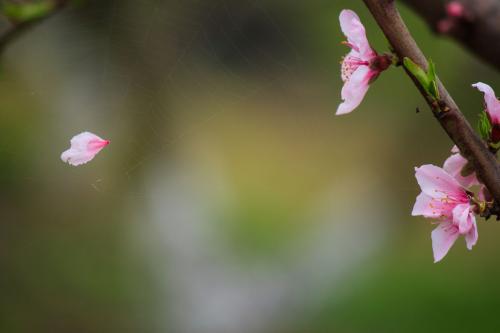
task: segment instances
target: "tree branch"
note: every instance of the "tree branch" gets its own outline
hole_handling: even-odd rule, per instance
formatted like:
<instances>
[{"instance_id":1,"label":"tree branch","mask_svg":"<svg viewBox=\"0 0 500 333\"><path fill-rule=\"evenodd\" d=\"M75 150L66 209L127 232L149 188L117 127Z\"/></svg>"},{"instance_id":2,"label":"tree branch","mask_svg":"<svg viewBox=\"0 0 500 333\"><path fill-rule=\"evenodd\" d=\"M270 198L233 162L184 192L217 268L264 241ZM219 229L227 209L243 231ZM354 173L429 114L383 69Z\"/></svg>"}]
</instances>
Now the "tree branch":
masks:
<instances>
[{"instance_id":1,"label":"tree branch","mask_svg":"<svg viewBox=\"0 0 500 333\"><path fill-rule=\"evenodd\" d=\"M412 79L426 100L437 119L450 138L459 148L462 154L473 166L478 177L486 186L496 202L500 202L500 169L495 157L488 149L486 145L473 130L442 83L438 81L438 88L441 100L437 103L429 98L416 79L407 71L407 73ZM367 6L399 58L407 57L426 70L428 65L425 57L408 30L397 9L394 0L363 0Z\"/></svg>"},{"instance_id":2,"label":"tree branch","mask_svg":"<svg viewBox=\"0 0 500 333\"><path fill-rule=\"evenodd\" d=\"M472 52L496 68L500 70L500 48L492 45L500 40L500 1L496 0L460 0L469 16L469 20L459 20L447 34L465 46ZM445 10L445 6L450 0L402 0L409 6L425 19L435 33L439 33L437 29L439 21L446 17Z\"/></svg>"},{"instance_id":3,"label":"tree branch","mask_svg":"<svg viewBox=\"0 0 500 333\"><path fill-rule=\"evenodd\" d=\"M67 6L71 0L54 0L54 7L49 14L39 18L32 20L21 22L10 22L9 26L5 30L0 33L0 54L4 51L7 46L11 44L13 41L26 32L55 14Z\"/></svg>"}]
</instances>

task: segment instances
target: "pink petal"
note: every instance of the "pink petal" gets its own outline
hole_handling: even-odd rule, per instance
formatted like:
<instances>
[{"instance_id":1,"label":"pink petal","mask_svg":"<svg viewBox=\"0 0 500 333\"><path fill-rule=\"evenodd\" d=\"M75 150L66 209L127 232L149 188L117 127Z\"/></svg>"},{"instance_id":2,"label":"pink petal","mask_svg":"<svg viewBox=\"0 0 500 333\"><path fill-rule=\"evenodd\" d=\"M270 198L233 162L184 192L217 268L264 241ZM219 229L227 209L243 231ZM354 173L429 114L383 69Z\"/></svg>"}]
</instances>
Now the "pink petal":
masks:
<instances>
[{"instance_id":1,"label":"pink petal","mask_svg":"<svg viewBox=\"0 0 500 333\"><path fill-rule=\"evenodd\" d=\"M368 60L376 56L376 53L372 50L366 37L365 29L358 16L354 11L345 9L341 11L339 18L341 28L344 34L348 38L348 43L352 45L354 49L358 51L362 60Z\"/></svg>"},{"instance_id":2,"label":"pink petal","mask_svg":"<svg viewBox=\"0 0 500 333\"><path fill-rule=\"evenodd\" d=\"M452 153L460 153L460 152L459 148L455 145L454 145L451 150Z\"/></svg>"},{"instance_id":3,"label":"pink petal","mask_svg":"<svg viewBox=\"0 0 500 333\"><path fill-rule=\"evenodd\" d=\"M433 198L422 192L418 196L414 205L412 212L412 216L423 216L427 218L437 218L441 216L443 212L439 204L441 202L438 200L434 200ZM450 215L449 213L446 215Z\"/></svg>"},{"instance_id":4,"label":"pink petal","mask_svg":"<svg viewBox=\"0 0 500 333\"><path fill-rule=\"evenodd\" d=\"M451 222L446 222L439 224L439 226L432 231L431 235L433 252L434 256L434 262L438 262L443 259L459 236L458 227L454 226Z\"/></svg>"},{"instance_id":5,"label":"pink petal","mask_svg":"<svg viewBox=\"0 0 500 333\"><path fill-rule=\"evenodd\" d=\"M412 216L418 216L420 215L428 217L434 217L434 215L430 206L433 200L433 198L429 196L422 192L417 196L412 212Z\"/></svg>"},{"instance_id":6,"label":"pink petal","mask_svg":"<svg viewBox=\"0 0 500 333\"><path fill-rule=\"evenodd\" d=\"M458 174L460 174L463 167L467 164L467 160L464 158L459 154L452 154L444 163L443 168L447 173L454 177Z\"/></svg>"},{"instance_id":7,"label":"pink petal","mask_svg":"<svg viewBox=\"0 0 500 333\"><path fill-rule=\"evenodd\" d=\"M469 232L473 225L473 219L474 217L472 211L471 213L471 208L470 204L466 203L464 204L460 204L456 206L453 210L453 221L454 225L458 226L459 234L465 234Z\"/></svg>"},{"instance_id":8,"label":"pink petal","mask_svg":"<svg viewBox=\"0 0 500 333\"><path fill-rule=\"evenodd\" d=\"M94 158L97 153L98 153L106 146L110 143L108 140L105 140L94 134L89 132L84 132L74 136L71 140L71 148L62 153L61 158L63 161L68 163L71 165L76 166L87 163Z\"/></svg>"},{"instance_id":9,"label":"pink petal","mask_svg":"<svg viewBox=\"0 0 500 333\"><path fill-rule=\"evenodd\" d=\"M493 124L500 124L500 102L497 98L492 88L488 85L479 81L478 83L471 85L476 88L480 91L484 93L484 98L487 110Z\"/></svg>"},{"instance_id":10,"label":"pink petal","mask_svg":"<svg viewBox=\"0 0 500 333\"><path fill-rule=\"evenodd\" d=\"M466 193L459 183L450 175L441 168L430 164L428 165L424 165L418 168L414 168L416 172L415 176L421 188L422 192L426 193L428 196L439 199L450 199L458 201L466 201L467 199Z\"/></svg>"},{"instance_id":11,"label":"pink petal","mask_svg":"<svg viewBox=\"0 0 500 333\"><path fill-rule=\"evenodd\" d=\"M469 232L465 235L465 239L467 247L470 250L472 250L472 247L477 243L478 237L477 225L476 224L475 217L473 223L472 227Z\"/></svg>"},{"instance_id":12,"label":"pink petal","mask_svg":"<svg viewBox=\"0 0 500 333\"><path fill-rule=\"evenodd\" d=\"M344 102L339 105L335 115L339 115L346 114L352 112L355 108L359 106L368 90L372 72L368 66L359 66L347 82L345 82L341 92L341 97Z\"/></svg>"},{"instance_id":13,"label":"pink petal","mask_svg":"<svg viewBox=\"0 0 500 333\"><path fill-rule=\"evenodd\" d=\"M443 166L444 170L458 181L463 187L467 188L471 186L479 184L479 183L475 174L476 173L472 173L471 175L464 177L461 174L462 170L465 166L467 164L467 160L459 154L453 154L446 160Z\"/></svg>"}]
</instances>

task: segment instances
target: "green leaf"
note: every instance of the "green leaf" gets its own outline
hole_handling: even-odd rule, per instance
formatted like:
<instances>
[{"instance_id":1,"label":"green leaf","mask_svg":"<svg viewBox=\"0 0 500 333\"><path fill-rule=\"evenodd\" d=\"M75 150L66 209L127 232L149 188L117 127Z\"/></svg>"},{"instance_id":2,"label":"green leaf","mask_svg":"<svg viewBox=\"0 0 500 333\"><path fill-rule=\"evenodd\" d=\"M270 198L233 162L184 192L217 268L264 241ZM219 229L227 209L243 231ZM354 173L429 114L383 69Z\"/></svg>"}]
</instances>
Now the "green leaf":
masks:
<instances>
[{"instance_id":1,"label":"green leaf","mask_svg":"<svg viewBox=\"0 0 500 333\"><path fill-rule=\"evenodd\" d=\"M435 65L431 59L429 59L428 64L429 62L428 76L429 80L434 81L436 81L436 74Z\"/></svg>"},{"instance_id":2,"label":"green leaf","mask_svg":"<svg viewBox=\"0 0 500 333\"><path fill-rule=\"evenodd\" d=\"M54 8L55 4L53 0L44 0L32 2L22 3L16 3L4 0L2 3L2 11L8 18L17 22L25 22L35 20L46 16L50 14Z\"/></svg>"},{"instance_id":3,"label":"green leaf","mask_svg":"<svg viewBox=\"0 0 500 333\"><path fill-rule=\"evenodd\" d=\"M489 140L490 136L491 136L492 126L488 117L485 111L482 111L479 115L478 126L478 130L481 136L485 141Z\"/></svg>"},{"instance_id":4,"label":"green leaf","mask_svg":"<svg viewBox=\"0 0 500 333\"><path fill-rule=\"evenodd\" d=\"M437 85L437 79L434 62L429 61L429 68L428 72L424 71L420 66L414 63L410 58L406 57L403 59L403 63L406 69L415 77L427 94L436 100L439 100L439 93Z\"/></svg>"},{"instance_id":5,"label":"green leaf","mask_svg":"<svg viewBox=\"0 0 500 333\"><path fill-rule=\"evenodd\" d=\"M418 65L411 60L410 58L406 57L405 57L403 61L405 67L420 83L423 87L428 87L429 85L428 76L426 72Z\"/></svg>"},{"instance_id":6,"label":"green leaf","mask_svg":"<svg viewBox=\"0 0 500 333\"><path fill-rule=\"evenodd\" d=\"M438 99L440 98L437 83L437 78L436 74L435 65L431 59L429 59L428 64L429 62L428 78L430 86L429 85L431 95Z\"/></svg>"}]
</instances>

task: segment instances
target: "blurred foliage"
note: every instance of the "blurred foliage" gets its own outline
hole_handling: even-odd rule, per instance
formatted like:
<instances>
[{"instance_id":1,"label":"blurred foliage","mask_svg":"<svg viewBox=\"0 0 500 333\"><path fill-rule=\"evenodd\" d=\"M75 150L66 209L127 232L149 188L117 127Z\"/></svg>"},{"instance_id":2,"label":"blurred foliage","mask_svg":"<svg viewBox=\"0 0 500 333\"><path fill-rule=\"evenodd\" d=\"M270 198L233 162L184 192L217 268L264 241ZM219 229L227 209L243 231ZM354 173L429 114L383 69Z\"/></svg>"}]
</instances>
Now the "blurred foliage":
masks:
<instances>
[{"instance_id":1,"label":"blurred foliage","mask_svg":"<svg viewBox=\"0 0 500 333\"><path fill-rule=\"evenodd\" d=\"M18 22L25 22L34 20L42 18L46 16L52 12L56 4L54 0L43 0L27 2L16 2L7 0L3 0L1 4L3 14L13 21Z\"/></svg>"}]
</instances>

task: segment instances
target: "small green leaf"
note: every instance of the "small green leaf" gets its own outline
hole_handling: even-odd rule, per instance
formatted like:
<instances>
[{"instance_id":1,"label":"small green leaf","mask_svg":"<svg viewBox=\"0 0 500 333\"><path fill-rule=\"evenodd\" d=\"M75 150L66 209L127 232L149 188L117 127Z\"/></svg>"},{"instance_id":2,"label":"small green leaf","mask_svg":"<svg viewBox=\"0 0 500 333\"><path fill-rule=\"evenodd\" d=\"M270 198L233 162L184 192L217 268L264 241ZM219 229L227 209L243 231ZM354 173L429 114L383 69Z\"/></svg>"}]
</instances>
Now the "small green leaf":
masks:
<instances>
[{"instance_id":1,"label":"small green leaf","mask_svg":"<svg viewBox=\"0 0 500 333\"><path fill-rule=\"evenodd\" d=\"M406 57L405 57L403 61L405 68L419 81L422 86L426 87L429 85L427 73L418 65L413 62L410 58Z\"/></svg>"},{"instance_id":2,"label":"small green leaf","mask_svg":"<svg viewBox=\"0 0 500 333\"><path fill-rule=\"evenodd\" d=\"M435 66L433 62L429 60L429 69L426 73L420 66L415 63L409 58L405 57L403 61L405 68L415 77L427 94L436 100L439 100L439 93L437 85L437 79L436 75Z\"/></svg>"},{"instance_id":3,"label":"small green leaf","mask_svg":"<svg viewBox=\"0 0 500 333\"><path fill-rule=\"evenodd\" d=\"M430 91L431 95L438 99L440 98L437 83L437 78L436 74L435 65L432 60L429 59L428 64L429 62L428 79L430 83Z\"/></svg>"},{"instance_id":4,"label":"small green leaf","mask_svg":"<svg viewBox=\"0 0 500 333\"><path fill-rule=\"evenodd\" d=\"M429 62L428 76L429 80L434 81L436 81L436 74L435 65L431 59L429 59L428 64Z\"/></svg>"},{"instance_id":5,"label":"small green leaf","mask_svg":"<svg viewBox=\"0 0 500 333\"><path fill-rule=\"evenodd\" d=\"M490 136L491 136L492 126L488 117L485 111L482 111L479 115L478 126L478 130L481 136L485 141L489 140Z\"/></svg>"},{"instance_id":6,"label":"small green leaf","mask_svg":"<svg viewBox=\"0 0 500 333\"><path fill-rule=\"evenodd\" d=\"M25 22L38 19L46 16L51 13L55 6L54 0L44 0L25 3L16 3L9 1L4 0L2 3L2 11L8 18L17 22Z\"/></svg>"}]
</instances>

